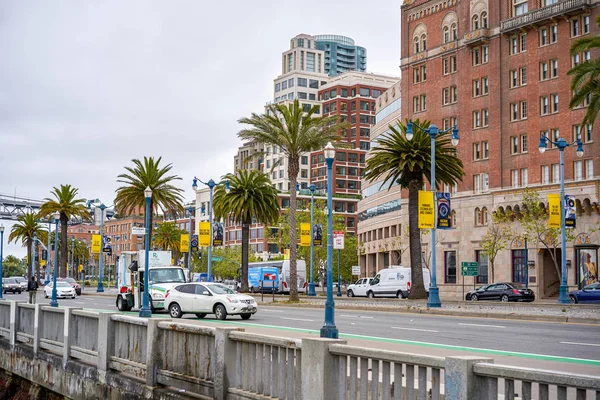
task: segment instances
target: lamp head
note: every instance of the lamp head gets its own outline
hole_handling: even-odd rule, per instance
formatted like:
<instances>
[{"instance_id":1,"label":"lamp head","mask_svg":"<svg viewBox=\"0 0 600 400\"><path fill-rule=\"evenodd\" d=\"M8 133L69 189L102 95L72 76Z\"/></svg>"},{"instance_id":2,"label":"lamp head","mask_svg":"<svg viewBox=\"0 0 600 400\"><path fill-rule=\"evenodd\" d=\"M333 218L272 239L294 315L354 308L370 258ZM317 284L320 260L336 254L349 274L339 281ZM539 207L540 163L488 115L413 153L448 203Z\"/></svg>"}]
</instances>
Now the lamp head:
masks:
<instances>
[{"instance_id":1,"label":"lamp head","mask_svg":"<svg viewBox=\"0 0 600 400\"><path fill-rule=\"evenodd\" d=\"M0 225L0 233L3 233L5 229L4 225Z\"/></svg>"},{"instance_id":2,"label":"lamp head","mask_svg":"<svg viewBox=\"0 0 600 400\"><path fill-rule=\"evenodd\" d=\"M192 187L194 191L196 191L198 186L197 182L197 178L195 177L194 176Z\"/></svg>"},{"instance_id":3,"label":"lamp head","mask_svg":"<svg viewBox=\"0 0 600 400\"><path fill-rule=\"evenodd\" d=\"M538 147L539 152L542 154L546 151L547 147L547 145L546 140L547 140L546 136L541 136L540 139L540 143Z\"/></svg>"},{"instance_id":4,"label":"lamp head","mask_svg":"<svg viewBox=\"0 0 600 400\"><path fill-rule=\"evenodd\" d=\"M230 184L229 180L226 180L225 183L225 193L229 193L230 191Z\"/></svg>"},{"instance_id":5,"label":"lamp head","mask_svg":"<svg viewBox=\"0 0 600 400\"><path fill-rule=\"evenodd\" d=\"M58 221L60 218L60 213L58 212L56 212L52 214L53 219L56 221Z\"/></svg>"},{"instance_id":6,"label":"lamp head","mask_svg":"<svg viewBox=\"0 0 600 400\"><path fill-rule=\"evenodd\" d=\"M410 119L407 124L406 133L406 139L409 141L411 141L413 137L413 123Z\"/></svg>"},{"instance_id":7,"label":"lamp head","mask_svg":"<svg viewBox=\"0 0 600 400\"><path fill-rule=\"evenodd\" d=\"M458 129L455 124L455 126L452 128L452 132L451 143L453 146L457 146L459 142Z\"/></svg>"},{"instance_id":8,"label":"lamp head","mask_svg":"<svg viewBox=\"0 0 600 400\"><path fill-rule=\"evenodd\" d=\"M144 191L145 198L151 198L152 196L152 190L148 185Z\"/></svg>"},{"instance_id":9,"label":"lamp head","mask_svg":"<svg viewBox=\"0 0 600 400\"><path fill-rule=\"evenodd\" d=\"M316 191L316 186L315 184L311 184L309 187L309 191L310 189L311 193L314 193L315 189Z\"/></svg>"},{"instance_id":10,"label":"lamp head","mask_svg":"<svg viewBox=\"0 0 600 400\"><path fill-rule=\"evenodd\" d=\"M331 160L335 157L335 149L331 142L328 142L324 149L324 155L326 159Z\"/></svg>"},{"instance_id":11,"label":"lamp head","mask_svg":"<svg viewBox=\"0 0 600 400\"><path fill-rule=\"evenodd\" d=\"M584 152L582 145L582 143L578 138L577 142L577 146L576 153L577 157L581 158L583 156Z\"/></svg>"}]
</instances>

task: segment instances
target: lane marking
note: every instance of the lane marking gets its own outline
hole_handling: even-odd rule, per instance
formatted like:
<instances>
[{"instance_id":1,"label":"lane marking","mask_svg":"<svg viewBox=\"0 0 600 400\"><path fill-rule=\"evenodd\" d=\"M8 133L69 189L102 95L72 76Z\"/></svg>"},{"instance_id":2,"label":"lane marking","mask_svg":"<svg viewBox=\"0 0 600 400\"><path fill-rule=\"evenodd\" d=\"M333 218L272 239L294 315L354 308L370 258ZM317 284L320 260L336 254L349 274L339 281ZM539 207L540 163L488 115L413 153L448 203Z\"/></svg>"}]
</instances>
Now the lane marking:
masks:
<instances>
[{"instance_id":1,"label":"lane marking","mask_svg":"<svg viewBox=\"0 0 600 400\"><path fill-rule=\"evenodd\" d=\"M470 326L485 327L500 328L505 329L506 327L507 326L493 325L482 324L466 323L458 323L458 325L466 326Z\"/></svg>"},{"instance_id":2,"label":"lane marking","mask_svg":"<svg viewBox=\"0 0 600 400\"><path fill-rule=\"evenodd\" d=\"M394 329L407 330L411 331L430 332L435 333L439 333L439 331L435 330L422 329L414 328L396 327L393 326L390 328Z\"/></svg>"},{"instance_id":3,"label":"lane marking","mask_svg":"<svg viewBox=\"0 0 600 400\"><path fill-rule=\"evenodd\" d=\"M589 346L600 347L600 344L585 343L571 342L559 342L562 344L579 345L585 346Z\"/></svg>"},{"instance_id":4,"label":"lane marking","mask_svg":"<svg viewBox=\"0 0 600 400\"><path fill-rule=\"evenodd\" d=\"M309 322L313 322L315 321L311 319L295 318L290 318L282 317L279 319L286 320L300 321Z\"/></svg>"},{"instance_id":5,"label":"lane marking","mask_svg":"<svg viewBox=\"0 0 600 400\"><path fill-rule=\"evenodd\" d=\"M280 310L276 310L270 309L261 308L261 311L265 311L277 313L284 313L285 311Z\"/></svg>"},{"instance_id":6,"label":"lane marking","mask_svg":"<svg viewBox=\"0 0 600 400\"><path fill-rule=\"evenodd\" d=\"M343 314L342 313L341 317L354 318L371 319L375 318L374 317L368 316L359 316Z\"/></svg>"}]
</instances>

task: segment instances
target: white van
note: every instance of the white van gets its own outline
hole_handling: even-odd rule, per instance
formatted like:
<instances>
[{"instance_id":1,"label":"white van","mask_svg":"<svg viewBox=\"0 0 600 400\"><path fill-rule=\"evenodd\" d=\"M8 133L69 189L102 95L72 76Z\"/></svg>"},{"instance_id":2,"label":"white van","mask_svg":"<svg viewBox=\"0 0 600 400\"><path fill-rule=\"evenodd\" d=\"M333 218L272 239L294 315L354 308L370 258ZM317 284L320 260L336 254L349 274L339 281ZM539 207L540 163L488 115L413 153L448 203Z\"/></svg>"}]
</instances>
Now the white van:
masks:
<instances>
[{"instance_id":1,"label":"white van","mask_svg":"<svg viewBox=\"0 0 600 400\"><path fill-rule=\"evenodd\" d=\"M397 266L389 266L388 268L380 270L376 276L372 279L367 288L367 297L371 298L378 297L389 297L406 298L409 294L411 286L411 270L409 267ZM431 283L429 270L427 268L423 268L423 277L425 289L429 293L430 282Z\"/></svg>"}]
</instances>

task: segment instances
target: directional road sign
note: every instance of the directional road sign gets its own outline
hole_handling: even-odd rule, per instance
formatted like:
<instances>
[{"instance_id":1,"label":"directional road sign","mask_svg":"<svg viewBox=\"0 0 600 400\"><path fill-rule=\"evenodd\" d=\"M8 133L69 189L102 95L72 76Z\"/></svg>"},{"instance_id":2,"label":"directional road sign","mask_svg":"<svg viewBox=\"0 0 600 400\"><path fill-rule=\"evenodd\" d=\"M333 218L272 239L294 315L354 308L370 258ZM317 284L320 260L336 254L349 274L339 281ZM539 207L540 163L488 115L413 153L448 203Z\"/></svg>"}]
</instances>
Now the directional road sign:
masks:
<instances>
[{"instance_id":1,"label":"directional road sign","mask_svg":"<svg viewBox=\"0 0 600 400\"><path fill-rule=\"evenodd\" d=\"M218 262L222 261L222 257L212 257L212 261Z\"/></svg>"},{"instance_id":2,"label":"directional road sign","mask_svg":"<svg viewBox=\"0 0 600 400\"><path fill-rule=\"evenodd\" d=\"M462 275L465 276L478 276L478 262L463 262L461 263Z\"/></svg>"}]
</instances>

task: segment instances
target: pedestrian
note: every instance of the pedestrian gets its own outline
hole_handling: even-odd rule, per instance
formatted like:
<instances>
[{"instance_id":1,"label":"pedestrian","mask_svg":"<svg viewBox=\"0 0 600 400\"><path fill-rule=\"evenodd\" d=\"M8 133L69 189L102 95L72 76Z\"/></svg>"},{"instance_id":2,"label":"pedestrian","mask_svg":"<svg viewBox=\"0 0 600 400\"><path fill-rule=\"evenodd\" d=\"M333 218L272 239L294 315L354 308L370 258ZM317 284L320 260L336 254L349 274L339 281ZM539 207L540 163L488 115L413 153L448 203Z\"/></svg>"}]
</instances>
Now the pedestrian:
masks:
<instances>
[{"instance_id":1,"label":"pedestrian","mask_svg":"<svg viewBox=\"0 0 600 400\"><path fill-rule=\"evenodd\" d=\"M37 294L38 284L35 278L35 276L32 276L30 282L29 280L27 289L29 293L29 303L32 304L36 304L36 298Z\"/></svg>"}]
</instances>

